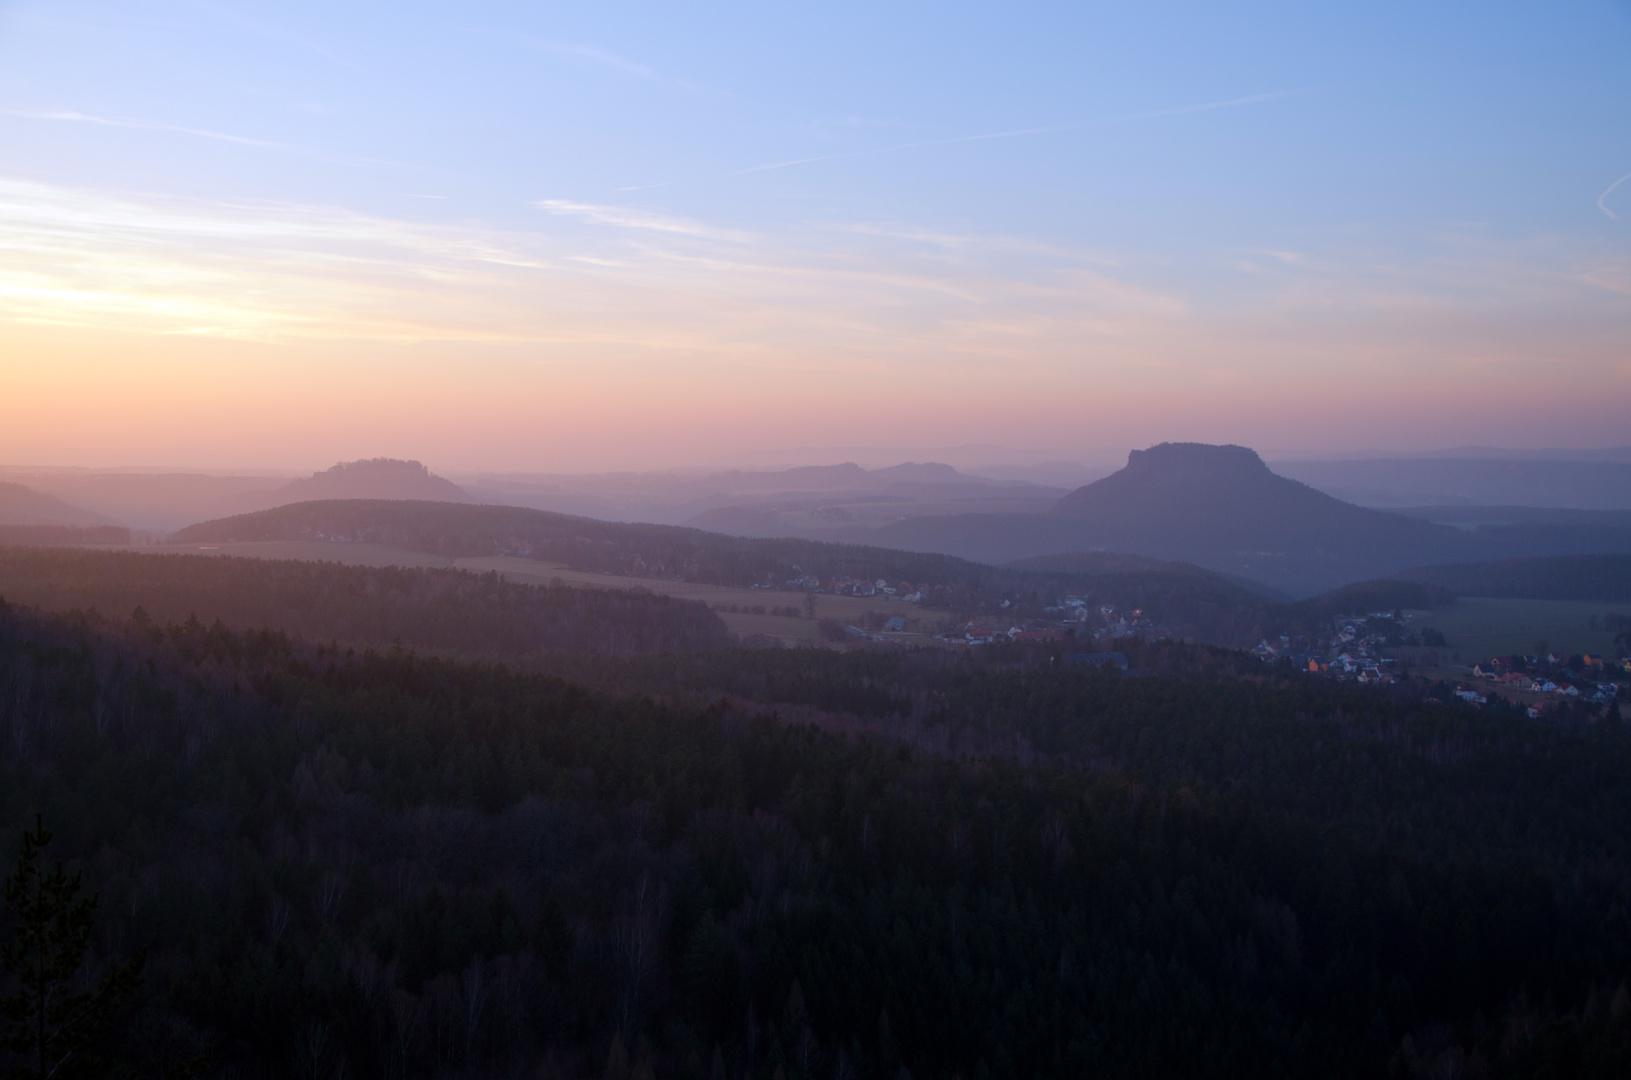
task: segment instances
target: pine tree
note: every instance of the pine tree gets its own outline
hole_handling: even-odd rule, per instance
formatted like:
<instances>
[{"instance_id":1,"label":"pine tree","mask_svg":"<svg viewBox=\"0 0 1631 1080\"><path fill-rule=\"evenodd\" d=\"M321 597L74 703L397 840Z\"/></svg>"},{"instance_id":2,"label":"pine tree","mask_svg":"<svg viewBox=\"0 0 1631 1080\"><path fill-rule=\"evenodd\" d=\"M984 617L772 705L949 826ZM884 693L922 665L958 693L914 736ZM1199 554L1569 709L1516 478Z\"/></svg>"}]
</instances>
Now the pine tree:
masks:
<instances>
[{"instance_id":1,"label":"pine tree","mask_svg":"<svg viewBox=\"0 0 1631 1080\"><path fill-rule=\"evenodd\" d=\"M42 868L42 852L52 838L37 815L35 830L23 832L21 854L4 887L5 903L14 923L15 939L0 946L0 964L16 991L0 999L0 1046L12 1057L0 1074L7 1080L91 1080L110 1074L113 1064L99 1053L120 1006L134 994L141 981L142 956L112 969L91 988L74 991L74 981L84 965L98 900L97 895L81 896L82 872L66 873L59 860L49 872Z\"/></svg>"}]
</instances>

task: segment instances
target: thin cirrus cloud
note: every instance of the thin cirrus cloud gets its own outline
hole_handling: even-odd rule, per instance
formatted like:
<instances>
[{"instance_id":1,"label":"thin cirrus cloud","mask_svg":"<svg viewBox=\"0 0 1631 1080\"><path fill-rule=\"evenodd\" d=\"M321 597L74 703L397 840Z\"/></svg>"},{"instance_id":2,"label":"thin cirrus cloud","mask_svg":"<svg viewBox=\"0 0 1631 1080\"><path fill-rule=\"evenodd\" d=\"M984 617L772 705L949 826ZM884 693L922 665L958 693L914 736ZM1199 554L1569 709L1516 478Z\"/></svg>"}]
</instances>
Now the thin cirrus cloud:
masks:
<instances>
[{"instance_id":1,"label":"thin cirrus cloud","mask_svg":"<svg viewBox=\"0 0 1631 1080\"><path fill-rule=\"evenodd\" d=\"M1256 275L1235 273L1235 300L1220 308L1213 280L1174 281L1156 265L1017 238L841 223L756 235L636 208L544 199L538 229L503 230L428 224L323 207L182 200L0 180L0 357L0 369L29 375L39 410L67 410L79 376L30 362L19 343L43 330L109 333L129 342L208 338L251 346L298 369L334 352L458 344L445 368L414 361L425 385L460 394L501 387L518 355L539 371L570 370L583 399L657 410L674 395L721 386L759 401L908 398L930 412L982 399L1052 417L1073 400L1111 416L1151 407L1259 408L1270 385L1276 400L1391 387L1452 392L1472 404L1523 399L1537 370L1565 364L1572 378L1610 386L1628 377L1615 343L1631 332L1625 300L1631 265L1556 241L1516 246L1476 236L1449 236L1413 259L1384 250L1267 251Z\"/></svg>"},{"instance_id":2,"label":"thin cirrus cloud","mask_svg":"<svg viewBox=\"0 0 1631 1080\"><path fill-rule=\"evenodd\" d=\"M892 265L835 249L799 248L627 208L546 200L549 212L614 227L606 234L566 235L423 225L334 209L270 204L240 205L164 200L5 181L0 184L0 319L17 324L90 326L141 334L201 334L272 342L311 338L395 342L438 340L534 342L589 341L650 349L710 350L717 356L799 350L798 343L820 340L841 349L899 358L918 334L937 336L956 320L935 304L965 303L973 296L1045 297L1043 285L898 260Z\"/></svg>"},{"instance_id":3,"label":"thin cirrus cloud","mask_svg":"<svg viewBox=\"0 0 1631 1080\"><path fill-rule=\"evenodd\" d=\"M743 237L745 234L716 229L689 220L621 207L547 199L536 201L535 206L553 215L575 217L590 223L698 237Z\"/></svg>"},{"instance_id":4,"label":"thin cirrus cloud","mask_svg":"<svg viewBox=\"0 0 1631 1080\"><path fill-rule=\"evenodd\" d=\"M288 144L212 130L152 121L106 117L69 110L2 110L0 114L22 119L87 124L96 126L171 133L268 149L297 151L301 148Z\"/></svg>"},{"instance_id":5,"label":"thin cirrus cloud","mask_svg":"<svg viewBox=\"0 0 1631 1080\"><path fill-rule=\"evenodd\" d=\"M0 115L30 120L92 125L97 127L159 132L239 145L256 149L338 163L385 165L422 171L436 171L420 165L361 155L331 153L291 143L245 136L209 129L158 121L103 116L71 110L0 110Z\"/></svg>"}]
</instances>

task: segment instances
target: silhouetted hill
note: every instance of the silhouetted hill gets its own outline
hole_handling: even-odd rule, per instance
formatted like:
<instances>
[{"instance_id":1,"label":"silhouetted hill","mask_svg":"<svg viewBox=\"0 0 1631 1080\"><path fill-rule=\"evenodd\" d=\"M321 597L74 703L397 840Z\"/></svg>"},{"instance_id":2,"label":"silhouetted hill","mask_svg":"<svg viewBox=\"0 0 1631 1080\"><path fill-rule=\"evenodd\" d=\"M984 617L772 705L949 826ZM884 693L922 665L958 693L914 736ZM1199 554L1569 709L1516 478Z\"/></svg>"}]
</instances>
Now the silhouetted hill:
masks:
<instances>
[{"instance_id":1,"label":"silhouetted hill","mask_svg":"<svg viewBox=\"0 0 1631 1080\"><path fill-rule=\"evenodd\" d=\"M1064 496L1050 515L977 515L904 521L879 530L878 541L1000 562L1065 551L1113 551L1186 562L1304 594L1383 574L1410 564L1452 558L1465 549L1465 536L1455 529L1343 503L1297 482L1275 476L1248 447L1164 444L1131 454L1126 468Z\"/></svg>"},{"instance_id":2,"label":"silhouetted hill","mask_svg":"<svg viewBox=\"0 0 1631 1080\"><path fill-rule=\"evenodd\" d=\"M903 520L875 531L871 539L879 543L997 563L1066 551L1112 551L1188 562L1305 596L1348 583L1389 576L1409 566L1548 555L1631 552L1631 530L1610 515L1561 520L1525 520L1460 529L1399 514L1354 506L1272 472L1250 448L1197 444L1166 444L1130 454L1127 468L1062 497L1052 514L977 514Z\"/></svg>"},{"instance_id":3,"label":"silhouetted hill","mask_svg":"<svg viewBox=\"0 0 1631 1080\"><path fill-rule=\"evenodd\" d=\"M167 532L193 522L266 507L269 493L287 484L292 477L259 475L216 475L170 471L106 470L55 468L28 472L16 471L5 477L111 521L151 532Z\"/></svg>"},{"instance_id":4,"label":"silhouetted hill","mask_svg":"<svg viewBox=\"0 0 1631 1080\"><path fill-rule=\"evenodd\" d=\"M284 540L362 541L452 557L511 555L596 571L730 585L778 584L804 574L824 581L835 577L954 584L1024 577L942 555L795 539L757 539L716 534L681 526L610 522L518 507L382 500L337 500L296 504L192 525L172 535L176 543Z\"/></svg>"},{"instance_id":5,"label":"silhouetted hill","mask_svg":"<svg viewBox=\"0 0 1631 1080\"><path fill-rule=\"evenodd\" d=\"M796 539L760 539L721 535L679 526L616 523L514 507L418 502L355 500L305 503L193 525L173 535L177 543L225 543L239 541L300 541L363 542L453 557L509 555L580 569L628 576L631 586L652 578L721 585L787 587L787 582L815 580L827 588L833 579L885 580L923 593L922 608L976 615L983 612L1038 615L1064 593L1129 609L1137 607L1178 635L1209 641L1243 642L1252 630L1252 613L1270 600L1260 591L1197 567L1122 556L1063 556L1031 566L991 567L944 555Z\"/></svg>"},{"instance_id":6,"label":"silhouetted hill","mask_svg":"<svg viewBox=\"0 0 1631 1080\"><path fill-rule=\"evenodd\" d=\"M620 521L678 524L741 536L783 537L865 543L868 530L904 517L988 511L1042 512L1067 489L965 474L944 463L909 463L869 470L847 462L764 471L735 470L706 474L644 473L585 475L480 475L459 480L480 501Z\"/></svg>"},{"instance_id":7,"label":"silhouetted hill","mask_svg":"<svg viewBox=\"0 0 1631 1080\"><path fill-rule=\"evenodd\" d=\"M308 478L297 479L270 493L262 500L264 505L273 506L327 499L386 499L468 503L476 501L469 493L445 478L434 476L418 461L377 458L337 464Z\"/></svg>"},{"instance_id":8,"label":"silhouetted hill","mask_svg":"<svg viewBox=\"0 0 1631 1080\"><path fill-rule=\"evenodd\" d=\"M872 470L869 475L877 480L892 483L904 482L915 483L950 483L969 482L972 478L959 472L952 466L940 463L923 463L909 462L894 466Z\"/></svg>"},{"instance_id":9,"label":"silhouetted hill","mask_svg":"<svg viewBox=\"0 0 1631 1080\"><path fill-rule=\"evenodd\" d=\"M1202 539L1209 545L1228 544L1247 552L1280 552L1302 540L1337 549L1352 548L1354 536L1427 544L1451 535L1450 531L1396 515L1357 507L1271 472L1255 452L1245 447L1171 443L1131 452L1125 469L1079 489L1059 500L1055 513L1091 520L1106 535L1143 545L1189 546Z\"/></svg>"},{"instance_id":10,"label":"silhouetted hill","mask_svg":"<svg viewBox=\"0 0 1631 1080\"><path fill-rule=\"evenodd\" d=\"M88 526L113 524L110 520L18 483L0 482L0 525L15 526Z\"/></svg>"}]
</instances>

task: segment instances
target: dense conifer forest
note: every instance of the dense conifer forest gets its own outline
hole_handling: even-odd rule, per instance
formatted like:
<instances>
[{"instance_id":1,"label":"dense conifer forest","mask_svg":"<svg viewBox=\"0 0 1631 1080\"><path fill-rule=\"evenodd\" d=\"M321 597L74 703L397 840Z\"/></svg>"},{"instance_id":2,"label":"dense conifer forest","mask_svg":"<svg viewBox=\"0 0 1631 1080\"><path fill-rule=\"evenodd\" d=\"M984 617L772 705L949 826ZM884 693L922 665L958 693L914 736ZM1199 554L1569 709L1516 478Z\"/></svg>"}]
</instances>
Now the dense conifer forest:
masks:
<instances>
[{"instance_id":1,"label":"dense conifer forest","mask_svg":"<svg viewBox=\"0 0 1631 1080\"><path fill-rule=\"evenodd\" d=\"M0 614L0 810L8 859L37 811L58 835L49 854L82 867L101 901L86 979L145 950L145 982L118 1026L116 1057L136 1073L271 1077L589 1076L642 1077L1623 1076L1630 1060L1631 738L1614 718L1540 723L1264 671L1236 653L1165 644L1131 658L1144 678L1017 647L975 656L733 652L557 662L570 679L483 663L309 643L280 631L40 613L12 605Z\"/></svg>"}]
</instances>

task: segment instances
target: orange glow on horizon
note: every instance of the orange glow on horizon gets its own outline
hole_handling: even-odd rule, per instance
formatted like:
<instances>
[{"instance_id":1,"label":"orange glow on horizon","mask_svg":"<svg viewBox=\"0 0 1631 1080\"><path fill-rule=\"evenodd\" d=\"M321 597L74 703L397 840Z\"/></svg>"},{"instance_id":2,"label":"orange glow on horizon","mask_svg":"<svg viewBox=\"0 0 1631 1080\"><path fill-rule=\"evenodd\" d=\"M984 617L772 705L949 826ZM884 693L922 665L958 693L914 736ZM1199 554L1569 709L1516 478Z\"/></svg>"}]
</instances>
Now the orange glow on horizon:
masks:
<instances>
[{"instance_id":1,"label":"orange glow on horizon","mask_svg":"<svg viewBox=\"0 0 1631 1080\"><path fill-rule=\"evenodd\" d=\"M207 467L299 466L389 452L457 468L596 469L703 463L745 449L821 445L943 446L983 442L1035 450L1039 457L1181 438L1322 449L1622 441L1631 367L1624 345L1631 269L1581 253L1511 249L1447 266L1430 261L1389 275L1280 261L1246 300L1219 311L1092 252L1026 251L1024 242L998 237L923 238L838 227L776 237L594 218L548 217L527 234L416 225L325 208L220 206L0 181L0 462L104 464L164 461Z\"/></svg>"}]
</instances>

